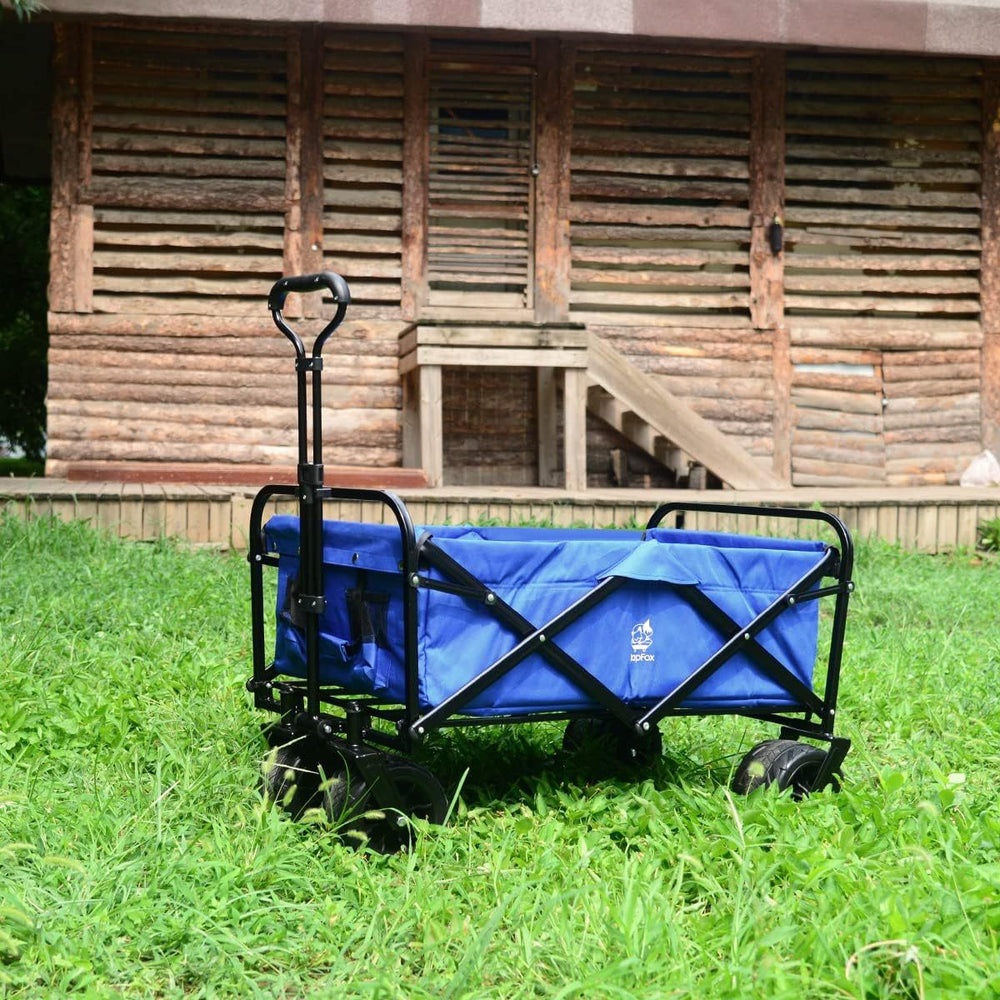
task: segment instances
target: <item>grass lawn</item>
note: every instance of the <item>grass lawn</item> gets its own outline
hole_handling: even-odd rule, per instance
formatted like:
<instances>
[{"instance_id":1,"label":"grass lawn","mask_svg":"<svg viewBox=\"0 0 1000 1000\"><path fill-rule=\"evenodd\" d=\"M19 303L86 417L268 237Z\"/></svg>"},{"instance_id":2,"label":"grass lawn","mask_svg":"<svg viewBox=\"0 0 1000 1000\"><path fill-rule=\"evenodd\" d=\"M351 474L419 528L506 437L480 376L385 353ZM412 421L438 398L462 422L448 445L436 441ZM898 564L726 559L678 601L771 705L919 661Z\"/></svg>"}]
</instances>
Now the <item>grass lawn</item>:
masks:
<instances>
[{"instance_id":1,"label":"grass lawn","mask_svg":"<svg viewBox=\"0 0 1000 1000\"><path fill-rule=\"evenodd\" d=\"M469 768L452 824L423 833L412 853L384 857L347 848L328 828L289 822L255 792L265 748L243 684L249 670L247 569L238 558L107 540L80 524L0 522L0 997L535 998L695 997L699 998L1000 997L1000 564L968 554L931 558L876 544L860 550L839 705L841 731L853 739L842 789L796 803L771 791L735 799L726 784L739 754L774 730L739 719L690 719L662 724L668 754L654 772L629 781L560 756L557 725L453 733L429 749L435 771L455 788Z\"/></svg>"}]
</instances>

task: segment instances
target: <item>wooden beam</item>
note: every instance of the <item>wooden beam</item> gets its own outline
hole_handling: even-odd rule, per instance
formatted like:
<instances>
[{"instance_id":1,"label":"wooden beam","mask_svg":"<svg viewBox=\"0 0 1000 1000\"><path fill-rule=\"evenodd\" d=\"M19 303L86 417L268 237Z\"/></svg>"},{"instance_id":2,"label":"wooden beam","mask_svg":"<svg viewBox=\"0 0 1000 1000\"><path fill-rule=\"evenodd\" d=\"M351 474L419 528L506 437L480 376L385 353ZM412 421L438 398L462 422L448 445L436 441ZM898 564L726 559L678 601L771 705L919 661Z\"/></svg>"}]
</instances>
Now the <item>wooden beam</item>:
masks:
<instances>
[{"instance_id":1,"label":"wooden beam","mask_svg":"<svg viewBox=\"0 0 1000 1000\"><path fill-rule=\"evenodd\" d=\"M287 40L287 112L285 199L286 204L283 249L283 275L288 276L302 274L301 153L303 135L302 118L302 30L289 30ZM300 316L299 295L292 295L286 303L285 315L289 317Z\"/></svg>"},{"instance_id":2,"label":"wooden beam","mask_svg":"<svg viewBox=\"0 0 1000 1000\"><path fill-rule=\"evenodd\" d=\"M782 326L775 330L772 350L774 391L772 427L773 443L773 469L776 479L789 486L791 482L791 437L792 431L790 394L793 370L791 360L790 340L787 328Z\"/></svg>"},{"instance_id":3,"label":"wooden beam","mask_svg":"<svg viewBox=\"0 0 1000 1000\"><path fill-rule=\"evenodd\" d=\"M579 368L562 368L564 391L564 483L566 491L579 491L587 488L586 429L587 371Z\"/></svg>"},{"instance_id":4,"label":"wooden beam","mask_svg":"<svg viewBox=\"0 0 1000 1000\"><path fill-rule=\"evenodd\" d=\"M404 318L416 319L427 299L427 256L429 125L429 76L428 63L429 41L427 35L411 35L406 38L404 60L402 226L402 314Z\"/></svg>"},{"instance_id":5,"label":"wooden beam","mask_svg":"<svg viewBox=\"0 0 1000 1000\"><path fill-rule=\"evenodd\" d=\"M542 322L565 320L569 316L570 260L569 219L571 134L572 130L574 47L556 38L543 38L537 42L537 73L535 98L536 120L536 156L538 172L535 182L535 247L534 300L536 320Z\"/></svg>"},{"instance_id":6,"label":"wooden beam","mask_svg":"<svg viewBox=\"0 0 1000 1000\"><path fill-rule=\"evenodd\" d=\"M52 149L52 165L49 304L53 312L91 312L92 306L93 208L81 203L81 190L90 180L93 89L91 34L89 27L60 23L54 26Z\"/></svg>"},{"instance_id":7,"label":"wooden beam","mask_svg":"<svg viewBox=\"0 0 1000 1000\"><path fill-rule=\"evenodd\" d=\"M558 411L555 370L551 368L539 367L536 372L538 427L538 485L545 487L553 487L559 485L556 481L558 422Z\"/></svg>"},{"instance_id":8,"label":"wooden beam","mask_svg":"<svg viewBox=\"0 0 1000 1000\"><path fill-rule=\"evenodd\" d=\"M784 167L785 145L784 119L785 93L785 56L781 51L762 51L754 54L751 96L750 172L751 245L750 250L750 307L753 326L760 329L777 329L783 322L783 297L784 253L773 253L769 243L770 230L776 220L783 225L784 215Z\"/></svg>"},{"instance_id":9,"label":"wooden beam","mask_svg":"<svg viewBox=\"0 0 1000 1000\"><path fill-rule=\"evenodd\" d=\"M323 270L323 231L324 199L323 155L324 60L323 33L320 28L307 28L302 32L301 49L301 104L300 119L301 127L299 176L301 213L300 222L301 255L300 262L303 273L314 273ZM303 315L309 318L323 316L322 295L303 296L301 306Z\"/></svg>"},{"instance_id":10,"label":"wooden beam","mask_svg":"<svg viewBox=\"0 0 1000 1000\"><path fill-rule=\"evenodd\" d=\"M981 285L980 296L983 337L981 368L982 445L1000 456L1000 60L990 60L984 63L983 125L984 129L982 176L982 220Z\"/></svg>"}]
</instances>

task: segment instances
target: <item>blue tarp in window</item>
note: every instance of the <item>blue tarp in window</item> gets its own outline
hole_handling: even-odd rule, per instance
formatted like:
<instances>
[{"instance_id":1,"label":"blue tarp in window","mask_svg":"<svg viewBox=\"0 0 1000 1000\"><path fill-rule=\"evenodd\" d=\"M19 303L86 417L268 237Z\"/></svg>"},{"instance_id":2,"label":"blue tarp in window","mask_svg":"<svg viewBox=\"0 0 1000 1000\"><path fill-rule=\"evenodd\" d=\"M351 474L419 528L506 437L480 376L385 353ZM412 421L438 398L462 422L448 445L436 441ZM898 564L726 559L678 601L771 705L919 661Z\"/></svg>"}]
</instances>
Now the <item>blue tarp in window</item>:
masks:
<instances>
[{"instance_id":1,"label":"blue tarp in window","mask_svg":"<svg viewBox=\"0 0 1000 1000\"><path fill-rule=\"evenodd\" d=\"M441 549L538 627L553 618L610 576L628 581L558 636L556 643L623 700L648 705L665 696L719 649L726 639L692 609L674 585L696 586L741 626L749 622L820 561L826 546L818 542L660 529L647 533L594 530L436 527L426 529ZM321 676L323 683L401 703L404 699L401 539L396 527L325 521L323 535L325 611L321 621ZM418 592L419 698L424 709L438 705L520 641L486 606L422 587ZM486 689L466 708L467 714L486 715L592 708L587 696L536 653ZM796 700L740 653L691 693L684 707L703 710L790 708ZM276 516L265 526L268 549L280 556L275 666L281 673L305 676L304 634L292 621L288 589L298 573L298 518ZM810 689L817 649L818 601L785 609L757 640Z\"/></svg>"}]
</instances>

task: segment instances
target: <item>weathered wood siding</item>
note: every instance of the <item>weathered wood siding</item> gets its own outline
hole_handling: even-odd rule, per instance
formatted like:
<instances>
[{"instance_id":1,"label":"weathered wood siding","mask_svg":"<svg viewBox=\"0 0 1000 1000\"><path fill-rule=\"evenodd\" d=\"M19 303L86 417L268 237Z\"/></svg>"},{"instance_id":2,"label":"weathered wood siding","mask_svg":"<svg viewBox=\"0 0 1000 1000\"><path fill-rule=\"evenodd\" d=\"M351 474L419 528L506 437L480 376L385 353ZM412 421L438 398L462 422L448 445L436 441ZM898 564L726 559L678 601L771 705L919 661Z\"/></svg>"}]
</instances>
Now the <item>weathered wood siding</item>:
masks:
<instances>
[{"instance_id":1,"label":"weathered wood siding","mask_svg":"<svg viewBox=\"0 0 1000 1000\"><path fill-rule=\"evenodd\" d=\"M59 51L76 66L73 92L56 111L56 124L77 140L59 150L75 183L73 232L79 235L82 212L93 224L78 245L67 285L76 292L50 297L49 473L60 474L71 462L92 460L295 464L295 392L290 345L277 334L265 310L267 290L281 274L335 263L349 276L357 302L325 369L326 460L332 464L399 465L399 389L396 362L399 307L402 93L400 37L319 35L311 31L228 31L100 25L90 28L62 27ZM291 298L288 311L313 334L321 304ZM318 106L310 88L326 92Z\"/></svg>"},{"instance_id":2,"label":"weathered wood siding","mask_svg":"<svg viewBox=\"0 0 1000 1000\"><path fill-rule=\"evenodd\" d=\"M995 135L1000 73L994 63L947 58L656 47L648 43L287 28L107 24L56 25L49 427L50 473L87 460L293 463L294 391L288 346L274 331L265 308L266 291L280 274L333 268L349 278L355 302L325 368L328 464L399 465L401 460L397 335L414 319L467 318L583 322L768 467L799 485L951 484L984 442L996 440L1000 330L999 181ZM445 382L446 481L521 483L534 481L536 387L528 373L448 373ZM597 420L590 421L591 485L614 482L613 449L638 453ZM287 314L312 331L331 305L291 296ZM784 248L770 245L776 224L784 227Z\"/></svg>"},{"instance_id":3,"label":"weathered wood siding","mask_svg":"<svg viewBox=\"0 0 1000 1000\"><path fill-rule=\"evenodd\" d=\"M323 101L322 134L323 208L322 259L334 263L350 284L353 302L351 315L399 318L401 297L403 89L403 36L381 33L329 32L323 40Z\"/></svg>"},{"instance_id":4,"label":"weathered wood siding","mask_svg":"<svg viewBox=\"0 0 1000 1000\"><path fill-rule=\"evenodd\" d=\"M792 481L798 485L936 484L957 482L960 471L980 449L980 262L981 68L979 62L956 59L796 54L788 56L787 109L785 311L792 342Z\"/></svg>"},{"instance_id":5,"label":"weathered wood siding","mask_svg":"<svg viewBox=\"0 0 1000 1000\"><path fill-rule=\"evenodd\" d=\"M772 334L752 331L750 311L750 145L753 68L750 53L636 51L634 47L585 45L576 50L571 169L571 268L570 316L595 328L623 353L754 454L770 461L773 412Z\"/></svg>"}]
</instances>

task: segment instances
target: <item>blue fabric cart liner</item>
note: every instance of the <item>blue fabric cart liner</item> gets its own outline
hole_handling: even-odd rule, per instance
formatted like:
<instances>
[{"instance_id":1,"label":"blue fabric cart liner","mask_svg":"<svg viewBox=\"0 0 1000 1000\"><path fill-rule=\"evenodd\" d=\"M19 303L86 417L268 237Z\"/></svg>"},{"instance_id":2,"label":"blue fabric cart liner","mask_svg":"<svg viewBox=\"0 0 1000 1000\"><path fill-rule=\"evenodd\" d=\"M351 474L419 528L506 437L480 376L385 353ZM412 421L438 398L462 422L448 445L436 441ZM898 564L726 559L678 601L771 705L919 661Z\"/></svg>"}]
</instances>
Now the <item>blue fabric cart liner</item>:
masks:
<instances>
[{"instance_id":1,"label":"blue fabric cart liner","mask_svg":"<svg viewBox=\"0 0 1000 1000\"><path fill-rule=\"evenodd\" d=\"M674 585L695 586L743 627L821 561L827 546L817 541L777 539L668 529L641 532L444 526L424 528L437 546L536 626L544 625L608 577L621 577L626 583L558 635L555 642L627 704L651 705L671 692L722 646L728 637L702 619ZM352 693L375 695L398 704L405 701L402 541L396 526L324 521L323 544L325 611L320 620L321 681ZM435 707L515 646L521 639L499 622L487 605L422 587L418 591L418 674L421 709ZM463 710L463 714L483 716L586 709L596 705L537 652L492 684ZM766 710L798 707L795 699L743 654L737 654L692 692L682 707L697 710ZM305 634L293 621L290 593L299 571L299 518L279 515L264 527L268 551L279 555L275 665L280 674L305 677ZM817 651L818 601L807 601L785 609L758 637L758 642L810 689ZM441 580L439 573L421 566L420 574Z\"/></svg>"}]
</instances>

